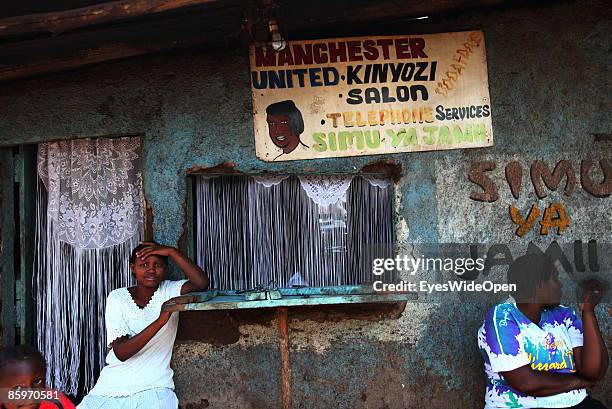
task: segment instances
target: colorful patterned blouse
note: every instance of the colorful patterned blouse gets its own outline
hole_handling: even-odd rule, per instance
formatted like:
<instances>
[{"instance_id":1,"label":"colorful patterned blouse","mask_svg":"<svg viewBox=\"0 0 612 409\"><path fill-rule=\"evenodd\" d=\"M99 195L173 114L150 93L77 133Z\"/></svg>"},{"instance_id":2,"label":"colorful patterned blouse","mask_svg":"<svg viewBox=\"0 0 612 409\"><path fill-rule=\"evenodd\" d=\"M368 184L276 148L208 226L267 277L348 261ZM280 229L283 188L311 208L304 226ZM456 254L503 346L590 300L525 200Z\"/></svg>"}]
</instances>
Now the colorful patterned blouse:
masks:
<instances>
[{"instance_id":1,"label":"colorful patterned blouse","mask_svg":"<svg viewBox=\"0 0 612 409\"><path fill-rule=\"evenodd\" d=\"M485 409L496 408L564 408L579 404L587 395L585 388L546 397L534 397L523 394L510 386L500 372L512 370L530 364L533 370L561 373L572 373L576 371L573 356L573 348L583 346L582 322L570 307L560 306L542 311L539 326L530 321L517 307L513 299L495 306L490 310L478 332L478 344L485 363L485 371L488 379L485 400Z\"/></svg>"}]
</instances>

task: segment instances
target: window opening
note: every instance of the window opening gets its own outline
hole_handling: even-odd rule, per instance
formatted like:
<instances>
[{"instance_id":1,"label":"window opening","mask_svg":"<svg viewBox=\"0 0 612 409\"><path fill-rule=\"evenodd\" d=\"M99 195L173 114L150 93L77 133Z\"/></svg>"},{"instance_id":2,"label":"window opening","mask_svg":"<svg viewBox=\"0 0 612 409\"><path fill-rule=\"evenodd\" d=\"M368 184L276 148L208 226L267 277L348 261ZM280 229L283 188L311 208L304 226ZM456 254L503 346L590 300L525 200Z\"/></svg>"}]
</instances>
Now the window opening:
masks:
<instances>
[{"instance_id":1,"label":"window opening","mask_svg":"<svg viewBox=\"0 0 612 409\"><path fill-rule=\"evenodd\" d=\"M195 175L195 229L196 259L199 265L211 274L211 287L220 290L248 290L260 286L270 288L318 287L367 284L373 281L372 264L374 258L393 257L392 189L390 180L374 175L243 176L245 175Z\"/></svg>"}]
</instances>

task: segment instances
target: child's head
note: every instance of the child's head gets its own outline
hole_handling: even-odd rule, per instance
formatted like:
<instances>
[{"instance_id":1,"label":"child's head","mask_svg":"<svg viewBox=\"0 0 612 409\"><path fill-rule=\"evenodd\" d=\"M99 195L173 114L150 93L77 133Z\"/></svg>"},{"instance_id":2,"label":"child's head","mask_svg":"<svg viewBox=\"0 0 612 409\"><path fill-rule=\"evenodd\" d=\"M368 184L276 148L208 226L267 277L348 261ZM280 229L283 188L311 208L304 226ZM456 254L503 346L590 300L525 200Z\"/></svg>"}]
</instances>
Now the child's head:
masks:
<instances>
[{"instance_id":1,"label":"child's head","mask_svg":"<svg viewBox=\"0 0 612 409\"><path fill-rule=\"evenodd\" d=\"M24 345L19 346L7 347L0 349L0 387L5 393L9 390L18 390L26 388L45 388L45 363L44 359L38 350L30 346ZM2 404L8 409L18 408L29 409L38 408L38 403L25 404L24 402L5 400Z\"/></svg>"},{"instance_id":2,"label":"child's head","mask_svg":"<svg viewBox=\"0 0 612 409\"><path fill-rule=\"evenodd\" d=\"M148 256L144 259L137 257L138 252L150 246L151 245L141 244L134 248L129 259L131 268L134 276L139 285L147 287L157 287L161 281L165 279L168 263L168 257L165 256L153 255Z\"/></svg>"}]
</instances>

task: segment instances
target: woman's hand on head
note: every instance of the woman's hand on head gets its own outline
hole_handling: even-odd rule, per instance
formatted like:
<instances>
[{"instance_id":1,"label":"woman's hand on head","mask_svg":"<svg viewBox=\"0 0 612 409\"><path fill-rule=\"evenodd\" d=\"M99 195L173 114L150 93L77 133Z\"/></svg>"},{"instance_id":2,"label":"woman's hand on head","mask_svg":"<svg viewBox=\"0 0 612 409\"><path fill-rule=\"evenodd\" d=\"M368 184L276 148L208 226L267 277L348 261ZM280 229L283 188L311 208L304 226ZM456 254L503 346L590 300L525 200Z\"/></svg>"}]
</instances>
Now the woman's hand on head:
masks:
<instances>
[{"instance_id":1,"label":"woman's hand on head","mask_svg":"<svg viewBox=\"0 0 612 409\"><path fill-rule=\"evenodd\" d=\"M136 255L139 258L144 259L149 256L154 255L162 256L167 257L172 256L178 250L173 247L160 245L152 242L141 242L141 244L146 246L146 247L137 252Z\"/></svg>"}]
</instances>

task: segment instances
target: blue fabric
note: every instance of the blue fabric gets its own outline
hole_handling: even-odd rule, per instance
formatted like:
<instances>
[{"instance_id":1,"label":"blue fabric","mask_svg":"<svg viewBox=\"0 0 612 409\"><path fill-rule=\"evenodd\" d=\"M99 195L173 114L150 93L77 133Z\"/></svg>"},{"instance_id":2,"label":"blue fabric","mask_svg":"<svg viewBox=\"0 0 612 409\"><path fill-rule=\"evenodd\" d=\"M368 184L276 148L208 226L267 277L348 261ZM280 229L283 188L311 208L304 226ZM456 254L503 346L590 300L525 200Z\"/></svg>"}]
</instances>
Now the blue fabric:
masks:
<instances>
[{"instance_id":1,"label":"blue fabric","mask_svg":"<svg viewBox=\"0 0 612 409\"><path fill-rule=\"evenodd\" d=\"M542 311L539 324L533 323L519 310L514 302L510 301L494 306L488 313L478 334L478 344L485 363L485 370L488 379L485 400L486 408L567 408L578 404L587 396L585 390L581 389L546 397L530 397L512 388L500 373L513 370L529 364L532 370L562 373L572 373L576 371L572 348L583 346L582 323L571 308L560 306Z\"/></svg>"}]
</instances>

